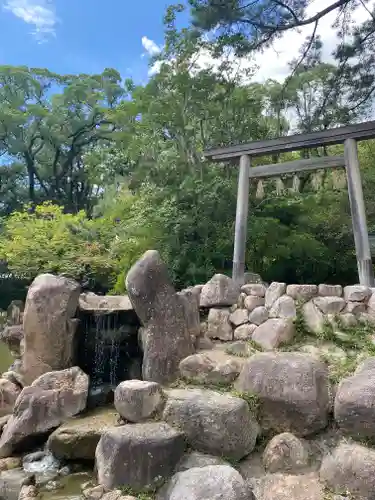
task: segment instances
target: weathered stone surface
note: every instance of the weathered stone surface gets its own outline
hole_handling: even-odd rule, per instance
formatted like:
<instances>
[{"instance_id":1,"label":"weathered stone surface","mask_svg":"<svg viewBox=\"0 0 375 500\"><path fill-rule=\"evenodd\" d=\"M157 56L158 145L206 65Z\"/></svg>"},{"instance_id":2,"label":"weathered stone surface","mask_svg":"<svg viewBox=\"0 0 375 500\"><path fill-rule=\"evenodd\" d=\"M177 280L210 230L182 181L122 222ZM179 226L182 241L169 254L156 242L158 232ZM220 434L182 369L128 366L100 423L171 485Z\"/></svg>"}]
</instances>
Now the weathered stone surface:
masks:
<instances>
[{"instance_id":1,"label":"weathered stone surface","mask_svg":"<svg viewBox=\"0 0 375 500\"><path fill-rule=\"evenodd\" d=\"M287 295L283 295L274 302L270 310L269 314L270 318L290 318L294 319L296 316L296 307L295 302L293 298Z\"/></svg>"},{"instance_id":2,"label":"weathered stone surface","mask_svg":"<svg viewBox=\"0 0 375 500\"><path fill-rule=\"evenodd\" d=\"M187 325L188 330L193 340L199 336L201 332L199 305L200 296L195 289L187 289L182 291L177 294L181 299L183 303L185 313L185 317Z\"/></svg>"},{"instance_id":3,"label":"weathered stone surface","mask_svg":"<svg viewBox=\"0 0 375 500\"><path fill-rule=\"evenodd\" d=\"M251 284L246 284L241 287L241 291L245 293L247 295L251 295L261 297L265 297L266 289L265 284L260 284L255 283Z\"/></svg>"},{"instance_id":4,"label":"weathered stone surface","mask_svg":"<svg viewBox=\"0 0 375 500\"><path fill-rule=\"evenodd\" d=\"M273 319L269 319L264 323L256 328L252 336L252 340L258 344L263 350L272 350L276 348L280 345L291 341L295 332L295 327L292 319L274 318Z\"/></svg>"},{"instance_id":5,"label":"weathered stone surface","mask_svg":"<svg viewBox=\"0 0 375 500\"><path fill-rule=\"evenodd\" d=\"M256 351L248 342L239 340L229 344L228 345L226 349L226 352L231 355L242 357L248 357L256 352Z\"/></svg>"},{"instance_id":6,"label":"weathered stone surface","mask_svg":"<svg viewBox=\"0 0 375 500\"><path fill-rule=\"evenodd\" d=\"M344 297L346 301L360 302L361 301L367 300L371 295L371 289L365 286L361 285L355 285L351 286L346 286L344 289Z\"/></svg>"},{"instance_id":7,"label":"weathered stone surface","mask_svg":"<svg viewBox=\"0 0 375 500\"><path fill-rule=\"evenodd\" d=\"M230 314L229 321L236 327L249 322L249 313L247 309L235 309L237 310Z\"/></svg>"},{"instance_id":8,"label":"weathered stone surface","mask_svg":"<svg viewBox=\"0 0 375 500\"><path fill-rule=\"evenodd\" d=\"M175 474L172 478L161 490L156 496L156 500L221 500L254 500L253 494L240 475L235 469L228 465L210 465L210 466L194 468Z\"/></svg>"},{"instance_id":9,"label":"weathered stone surface","mask_svg":"<svg viewBox=\"0 0 375 500\"><path fill-rule=\"evenodd\" d=\"M268 320L269 315L268 310L263 306L261 306L256 308L250 313L249 318L250 323L258 326Z\"/></svg>"},{"instance_id":10,"label":"weathered stone surface","mask_svg":"<svg viewBox=\"0 0 375 500\"><path fill-rule=\"evenodd\" d=\"M0 459L0 471L10 470L22 467L22 459L19 457L8 457Z\"/></svg>"},{"instance_id":11,"label":"weathered stone surface","mask_svg":"<svg viewBox=\"0 0 375 500\"><path fill-rule=\"evenodd\" d=\"M371 288L371 295L368 301L367 305L368 307L367 312L370 316L375 317L375 288Z\"/></svg>"},{"instance_id":12,"label":"weathered stone surface","mask_svg":"<svg viewBox=\"0 0 375 500\"><path fill-rule=\"evenodd\" d=\"M250 312L251 312L256 308L262 306L264 306L265 302L265 301L264 297L259 297L254 295L250 295L246 297L244 301L245 308Z\"/></svg>"},{"instance_id":13,"label":"weathered stone surface","mask_svg":"<svg viewBox=\"0 0 375 500\"><path fill-rule=\"evenodd\" d=\"M195 346L197 351L201 350L205 350L212 349L214 346L214 342L213 344L212 340L205 336L203 336L196 339L196 341Z\"/></svg>"},{"instance_id":14,"label":"weathered stone surface","mask_svg":"<svg viewBox=\"0 0 375 500\"><path fill-rule=\"evenodd\" d=\"M302 306L302 313L304 321L307 327L311 332L315 333L319 333L323 330L324 326L324 316L323 314L314 303L313 301L309 301Z\"/></svg>"},{"instance_id":15,"label":"weathered stone surface","mask_svg":"<svg viewBox=\"0 0 375 500\"><path fill-rule=\"evenodd\" d=\"M342 380L339 385L336 394L334 408L335 419L342 430L354 437L359 438L375 438L375 432L375 358L371 358L361 365L360 365L355 374L352 376Z\"/></svg>"},{"instance_id":16,"label":"weathered stone surface","mask_svg":"<svg viewBox=\"0 0 375 500\"><path fill-rule=\"evenodd\" d=\"M101 408L93 411L88 414L69 419L54 431L49 437L47 444L48 448L57 459L62 460L94 460L96 447L102 434L107 430L116 426L118 421L118 415L113 409L105 408Z\"/></svg>"},{"instance_id":17,"label":"weathered stone surface","mask_svg":"<svg viewBox=\"0 0 375 500\"><path fill-rule=\"evenodd\" d=\"M236 304L239 309L241 309L245 308L245 299L247 295L243 292L241 292L238 298L237 304Z\"/></svg>"},{"instance_id":18,"label":"weathered stone surface","mask_svg":"<svg viewBox=\"0 0 375 500\"><path fill-rule=\"evenodd\" d=\"M341 324L345 327L351 327L357 325L358 322L357 319L354 314L350 313L342 313L344 314L340 314L340 320Z\"/></svg>"},{"instance_id":19,"label":"weathered stone surface","mask_svg":"<svg viewBox=\"0 0 375 500\"><path fill-rule=\"evenodd\" d=\"M230 313L228 309L215 309L213 308L209 310L208 320L207 337L209 338L218 339L226 341L233 339L233 332L232 327L229 321Z\"/></svg>"},{"instance_id":20,"label":"weathered stone surface","mask_svg":"<svg viewBox=\"0 0 375 500\"><path fill-rule=\"evenodd\" d=\"M314 303L323 314L339 314L345 307L346 303L344 299L340 297L330 296L326 297L317 297L313 299Z\"/></svg>"},{"instance_id":21,"label":"weathered stone surface","mask_svg":"<svg viewBox=\"0 0 375 500\"><path fill-rule=\"evenodd\" d=\"M328 296L332 296L341 297L343 293L343 290L341 285L336 285L320 284L318 288L318 292L319 296L327 297Z\"/></svg>"},{"instance_id":22,"label":"weathered stone surface","mask_svg":"<svg viewBox=\"0 0 375 500\"><path fill-rule=\"evenodd\" d=\"M313 473L293 475L279 473L270 475L262 482L261 492L256 491L258 500L327 500L331 500L331 498L325 496L325 492L322 484L320 484L317 474ZM332 497L333 500L348 500L344 498L341 499Z\"/></svg>"},{"instance_id":23,"label":"weathered stone surface","mask_svg":"<svg viewBox=\"0 0 375 500\"><path fill-rule=\"evenodd\" d=\"M222 274L216 274L210 281L203 286L200 297L200 307L208 308L215 307L230 306L237 303L238 297L240 293L240 287L230 278Z\"/></svg>"},{"instance_id":24,"label":"weathered stone surface","mask_svg":"<svg viewBox=\"0 0 375 500\"><path fill-rule=\"evenodd\" d=\"M122 296L118 295L114 295L112 296L108 295L104 296L97 295L91 292L86 292L79 295L79 309L86 311L104 311L108 312L123 311L132 311L133 307L129 298L127 295Z\"/></svg>"},{"instance_id":25,"label":"weathered stone surface","mask_svg":"<svg viewBox=\"0 0 375 500\"><path fill-rule=\"evenodd\" d=\"M161 386L155 382L136 380L129 380L120 383L115 390L114 401L115 407L119 414L126 420L130 422L140 422L149 418L154 414L161 410L164 402L164 395Z\"/></svg>"},{"instance_id":26,"label":"weathered stone surface","mask_svg":"<svg viewBox=\"0 0 375 500\"><path fill-rule=\"evenodd\" d=\"M259 399L261 426L263 430L272 429L279 432L291 432L299 436L311 434L326 427L328 420L329 401L328 376L326 365L313 357L299 353L284 352L286 353L259 353L246 360L240 375L234 386L239 391L256 395Z\"/></svg>"},{"instance_id":27,"label":"weathered stone surface","mask_svg":"<svg viewBox=\"0 0 375 500\"><path fill-rule=\"evenodd\" d=\"M0 378L5 379L16 385L19 389L22 389L25 385L24 379L22 375L17 372L13 371L7 371L9 372L4 372Z\"/></svg>"},{"instance_id":28,"label":"weathered stone surface","mask_svg":"<svg viewBox=\"0 0 375 500\"><path fill-rule=\"evenodd\" d=\"M176 468L175 472L182 472L194 468L199 468L208 466L213 465L229 465L226 461L219 457L194 451L188 453L182 458L180 462Z\"/></svg>"},{"instance_id":29,"label":"weathered stone surface","mask_svg":"<svg viewBox=\"0 0 375 500\"><path fill-rule=\"evenodd\" d=\"M73 318L77 309L80 291L80 287L78 283L70 279L50 274L42 274L35 279L29 288L26 300L23 322L25 349L23 360L23 365L26 383L29 384L42 374L56 370L61 370L72 366L74 346L74 338L77 322Z\"/></svg>"},{"instance_id":30,"label":"weathered stone surface","mask_svg":"<svg viewBox=\"0 0 375 500\"><path fill-rule=\"evenodd\" d=\"M135 311L145 328L143 335L143 347L144 351L142 373L143 379L161 383L170 382L178 376L178 365L182 359L193 353L194 349L189 330L185 309L184 302L175 291L169 279L166 267L162 261L158 252L154 251L148 251L143 256L130 270L126 278L126 288Z\"/></svg>"},{"instance_id":31,"label":"weathered stone surface","mask_svg":"<svg viewBox=\"0 0 375 500\"><path fill-rule=\"evenodd\" d=\"M10 350L15 350L19 352L20 348L20 344L24 337L23 325L13 325L11 326L7 326L2 330L0 330L0 340L9 346Z\"/></svg>"},{"instance_id":32,"label":"weathered stone surface","mask_svg":"<svg viewBox=\"0 0 375 500\"><path fill-rule=\"evenodd\" d=\"M307 444L297 437L290 433L281 433L270 440L263 454L263 463L267 471L271 473L282 471L289 471L293 473L307 466L308 464L309 456Z\"/></svg>"},{"instance_id":33,"label":"weathered stone surface","mask_svg":"<svg viewBox=\"0 0 375 500\"><path fill-rule=\"evenodd\" d=\"M281 296L285 294L286 290L286 283L272 282L266 291L265 298L265 306L269 309L272 307L276 300L280 298Z\"/></svg>"},{"instance_id":34,"label":"weathered stone surface","mask_svg":"<svg viewBox=\"0 0 375 500\"><path fill-rule=\"evenodd\" d=\"M334 449L332 453L325 456L321 465L320 474L321 481L327 485L329 489L339 494L347 491L352 494L364 499L371 500L374 498L375 484L375 450L356 444L342 442Z\"/></svg>"},{"instance_id":35,"label":"weathered stone surface","mask_svg":"<svg viewBox=\"0 0 375 500\"><path fill-rule=\"evenodd\" d=\"M154 488L163 480L172 475L174 469L185 452L185 442L183 433L164 423L144 423L142 424L131 424L107 430L100 439L96 451L96 464L98 476L98 482L110 490L120 486L128 486L137 491Z\"/></svg>"},{"instance_id":36,"label":"weathered stone surface","mask_svg":"<svg viewBox=\"0 0 375 500\"><path fill-rule=\"evenodd\" d=\"M201 353L189 356L180 362L180 371L182 378L196 383L219 384L230 384L237 378L241 370L242 366L239 360L234 359L230 359L224 362L215 362L209 355Z\"/></svg>"},{"instance_id":37,"label":"weathered stone surface","mask_svg":"<svg viewBox=\"0 0 375 500\"><path fill-rule=\"evenodd\" d=\"M29 500L34 499L39 497L38 490L36 486L32 485L25 485L21 487L21 488L18 500Z\"/></svg>"},{"instance_id":38,"label":"weathered stone surface","mask_svg":"<svg viewBox=\"0 0 375 500\"><path fill-rule=\"evenodd\" d=\"M12 300L7 308L7 324L12 325L17 325L22 324L23 319L24 305L23 301L21 300Z\"/></svg>"},{"instance_id":39,"label":"weathered stone surface","mask_svg":"<svg viewBox=\"0 0 375 500\"><path fill-rule=\"evenodd\" d=\"M6 500L18 500L22 487L24 483L27 479L28 475L22 468L17 468L7 471L3 471L0 476L0 498Z\"/></svg>"},{"instance_id":40,"label":"weathered stone surface","mask_svg":"<svg viewBox=\"0 0 375 500\"><path fill-rule=\"evenodd\" d=\"M365 313L367 308L366 304L363 302L347 302L345 310L348 313L357 314L361 313Z\"/></svg>"},{"instance_id":41,"label":"weathered stone surface","mask_svg":"<svg viewBox=\"0 0 375 500\"><path fill-rule=\"evenodd\" d=\"M1 377L0 382L0 416L4 416L12 413L15 403L21 391L19 386L8 380Z\"/></svg>"},{"instance_id":42,"label":"weathered stone surface","mask_svg":"<svg viewBox=\"0 0 375 500\"><path fill-rule=\"evenodd\" d=\"M250 340L252 337L252 335L257 327L255 324L245 324L238 327L234 330L234 335L233 333L234 340Z\"/></svg>"},{"instance_id":43,"label":"weathered stone surface","mask_svg":"<svg viewBox=\"0 0 375 500\"><path fill-rule=\"evenodd\" d=\"M318 293L318 288L316 285L300 284L295 284L293 285L288 285L286 290L286 294L291 297L295 300L299 302L305 302L316 296Z\"/></svg>"},{"instance_id":44,"label":"weathered stone surface","mask_svg":"<svg viewBox=\"0 0 375 500\"><path fill-rule=\"evenodd\" d=\"M253 450L258 432L258 426L245 401L236 397L222 394L212 391L196 389L182 390L168 390L168 399L164 410L163 417L168 423L182 430L186 435L190 445L198 451L219 455L235 459L239 459L248 454Z\"/></svg>"},{"instance_id":45,"label":"weathered stone surface","mask_svg":"<svg viewBox=\"0 0 375 500\"><path fill-rule=\"evenodd\" d=\"M0 457L10 456L13 452L31 446L33 439L50 431L62 424L66 419L79 413L85 409L89 382L88 377L78 366L65 370L46 373L34 381L32 385L24 388L17 399L12 414L3 430L0 440Z\"/></svg>"}]
</instances>

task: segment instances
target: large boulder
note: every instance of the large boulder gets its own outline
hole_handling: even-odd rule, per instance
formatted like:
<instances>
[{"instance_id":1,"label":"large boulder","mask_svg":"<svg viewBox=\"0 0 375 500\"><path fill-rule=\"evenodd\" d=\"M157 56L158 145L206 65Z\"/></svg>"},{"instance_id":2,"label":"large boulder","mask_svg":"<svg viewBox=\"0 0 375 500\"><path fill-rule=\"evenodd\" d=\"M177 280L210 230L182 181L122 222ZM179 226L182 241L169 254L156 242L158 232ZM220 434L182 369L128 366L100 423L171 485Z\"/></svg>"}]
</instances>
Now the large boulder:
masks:
<instances>
[{"instance_id":1,"label":"large boulder","mask_svg":"<svg viewBox=\"0 0 375 500\"><path fill-rule=\"evenodd\" d=\"M240 292L240 285L236 284L232 279L222 274L216 274L210 281L203 286L200 296L200 307L209 308L214 307L231 306L237 303Z\"/></svg>"},{"instance_id":2,"label":"large boulder","mask_svg":"<svg viewBox=\"0 0 375 500\"><path fill-rule=\"evenodd\" d=\"M19 386L13 382L5 378L0 378L0 417L11 414L16 401L21 391Z\"/></svg>"},{"instance_id":3,"label":"large boulder","mask_svg":"<svg viewBox=\"0 0 375 500\"><path fill-rule=\"evenodd\" d=\"M232 383L238 376L241 370L242 366L241 360L231 358L219 361L212 359L209 354L198 353L190 356L181 361L180 366L180 375L186 380L200 384L208 384L227 385Z\"/></svg>"},{"instance_id":4,"label":"large boulder","mask_svg":"<svg viewBox=\"0 0 375 500\"><path fill-rule=\"evenodd\" d=\"M223 341L228 341L233 340L233 331L232 327L230 323L230 313L229 309L211 308L208 315L207 330L206 334L208 338L213 339L219 339Z\"/></svg>"},{"instance_id":5,"label":"large boulder","mask_svg":"<svg viewBox=\"0 0 375 500\"><path fill-rule=\"evenodd\" d=\"M334 449L332 453L325 456L322 463L320 471L320 480L332 491L339 494L343 492L348 492L358 498L369 500L374 499L375 485L375 450L357 444L342 442Z\"/></svg>"},{"instance_id":6,"label":"large boulder","mask_svg":"<svg viewBox=\"0 0 375 500\"><path fill-rule=\"evenodd\" d=\"M99 483L109 489L122 486L131 488L136 491L154 489L159 483L172 475L174 469L183 456L185 449L184 433L171 427L165 423L144 423L142 424L131 424L107 430L100 439L96 451L96 464Z\"/></svg>"},{"instance_id":7,"label":"large boulder","mask_svg":"<svg viewBox=\"0 0 375 500\"><path fill-rule=\"evenodd\" d=\"M210 465L205 467L200 467L194 468L175 474L172 478L161 490L156 496L156 500L221 500L251 500L255 498L238 471L228 465Z\"/></svg>"},{"instance_id":8,"label":"large boulder","mask_svg":"<svg viewBox=\"0 0 375 500\"><path fill-rule=\"evenodd\" d=\"M184 358L193 353L193 344L190 334L191 323L186 319L186 301L176 293L169 279L167 270L157 251L148 251L131 269L126 278L126 285L129 296L134 308L144 327L142 338L144 351L142 372L143 379L161 383L173 381L178 377L178 370L179 362Z\"/></svg>"},{"instance_id":9,"label":"large boulder","mask_svg":"<svg viewBox=\"0 0 375 500\"><path fill-rule=\"evenodd\" d=\"M277 299L278 299L285 294L286 290L286 285L285 283L273 282L267 289L265 295L265 305L269 310L273 306Z\"/></svg>"},{"instance_id":10,"label":"large boulder","mask_svg":"<svg viewBox=\"0 0 375 500\"><path fill-rule=\"evenodd\" d=\"M18 325L14 325L6 326L0 333L0 340L6 344L7 344L11 351L15 351L18 353L20 352L20 348L21 342L24 338L23 326L20 324Z\"/></svg>"},{"instance_id":11,"label":"large boulder","mask_svg":"<svg viewBox=\"0 0 375 500\"><path fill-rule=\"evenodd\" d=\"M79 413L85 409L88 391L89 381L88 376L77 366L69 369L44 374L34 381L31 386L25 387L17 398L12 414L4 428L0 440L0 457L6 457L19 450L26 449L34 444L35 440L39 437L45 435L63 423L66 419Z\"/></svg>"},{"instance_id":12,"label":"large boulder","mask_svg":"<svg viewBox=\"0 0 375 500\"><path fill-rule=\"evenodd\" d=\"M318 474L309 472L311 473L297 475L278 473L270 474L263 479L259 488L256 488L256 497L260 500L350 500L345 497L334 497L329 494L327 494L319 480Z\"/></svg>"},{"instance_id":13,"label":"large boulder","mask_svg":"<svg viewBox=\"0 0 375 500\"><path fill-rule=\"evenodd\" d=\"M258 425L247 404L243 399L213 391L197 389L176 389L168 391L168 399L163 414L163 419L185 433L191 447L199 451L223 456L234 459L240 459L250 453L254 448L259 429Z\"/></svg>"},{"instance_id":14,"label":"large boulder","mask_svg":"<svg viewBox=\"0 0 375 500\"><path fill-rule=\"evenodd\" d=\"M292 318L271 318L256 328L252 335L252 340L264 350L272 350L278 347L282 344L290 342L293 338L295 331L295 327Z\"/></svg>"},{"instance_id":15,"label":"large boulder","mask_svg":"<svg viewBox=\"0 0 375 500\"><path fill-rule=\"evenodd\" d=\"M95 451L100 438L105 431L116 426L118 422L118 414L112 408L101 408L87 414L80 416L70 418L59 427L50 435L47 443L47 447L58 460L71 460L75 461L84 460L93 461L95 458Z\"/></svg>"},{"instance_id":16,"label":"large boulder","mask_svg":"<svg viewBox=\"0 0 375 500\"><path fill-rule=\"evenodd\" d=\"M74 337L77 321L73 319L78 306L80 287L78 283L65 277L48 274L43 274L35 278L28 291L23 319L24 339L25 344L24 348L23 365L26 383L29 384L42 374L56 370L61 370L72 366L74 350Z\"/></svg>"},{"instance_id":17,"label":"large boulder","mask_svg":"<svg viewBox=\"0 0 375 500\"><path fill-rule=\"evenodd\" d=\"M139 422L151 417L159 411L163 406L165 397L161 386L155 382L136 380L130 380L119 383L115 391L114 401L115 407L121 417L130 422Z\"/></svg>"},{"instance_id":18,"label":"large boulder","mask_svg":"<svg viewBox=\"0 0 375 500\"><path fill-rule=\"evenodd\" d=\"M262 353L256 354L246 361L238 379L235 384L235 388L239 391L253 395L259 399L259 413L262 430L274 430L280 432L292 432L299 436L311 434L326 427L328 421L329 405L329 389L327 368L325 364L311 356L299 353L286 352L284 353Z\"/></svg>"},{"instance_id":19,"label":"large boulder","mask_svg":"<svg viewBox=\"0 0 375 500\"><path fill-rule=\"evenodd\" d=\"M295 473L308 466L309 454L307 444L289 432L276 435L268 444L263 454L263 462L264 466L268 472L272 473L284 471L290 471L291 473Z\"/></svg>"},{"instance_id":20,"label":"large boulder","mask_svg":"<svg viewBox=\"0 0 375 500\"><path fill-rule=\"evenodd\" d=\"M373 357L363 363L358 368L353 376L343 379L339 385L336 394L334 406L334 412L335 420L343 431L355 438L366 439L375 439L375 358Z\"/></svg>"}]
</instances>

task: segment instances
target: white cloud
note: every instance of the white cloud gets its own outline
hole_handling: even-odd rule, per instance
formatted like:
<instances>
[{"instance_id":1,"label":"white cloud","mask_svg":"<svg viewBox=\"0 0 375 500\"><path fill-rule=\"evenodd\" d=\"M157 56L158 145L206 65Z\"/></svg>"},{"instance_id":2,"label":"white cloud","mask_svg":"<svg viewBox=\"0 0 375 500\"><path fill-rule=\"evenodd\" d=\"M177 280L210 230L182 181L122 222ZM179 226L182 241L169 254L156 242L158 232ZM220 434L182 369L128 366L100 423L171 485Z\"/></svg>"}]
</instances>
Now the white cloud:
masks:
<instances>
[{"instance_id":1,"label":"white cloud","mask_svg":"<svg viewBox=\"0 0 375 500\"><path fill-rule=\"evenodd\" d=\"M54 36L56 27L58 20L56 16L55 10L50 0L5 0L3 7L5 10L9 11L17 17L33 27L32 35L41 43L46 40L49 36Z\"/></svg>"},{"instance_id":2,"label":"white cloud","mask_svg":"<svg viewBox=\"0 0 375 500\"><path fill-rule=\"evenodd\" d=\"M147 37L148 36L143 36L142 39L142 44L144 48L149 56L154 56L160 53L161 52L161 48L152 40Z\"/></svg>"}]
</instances>

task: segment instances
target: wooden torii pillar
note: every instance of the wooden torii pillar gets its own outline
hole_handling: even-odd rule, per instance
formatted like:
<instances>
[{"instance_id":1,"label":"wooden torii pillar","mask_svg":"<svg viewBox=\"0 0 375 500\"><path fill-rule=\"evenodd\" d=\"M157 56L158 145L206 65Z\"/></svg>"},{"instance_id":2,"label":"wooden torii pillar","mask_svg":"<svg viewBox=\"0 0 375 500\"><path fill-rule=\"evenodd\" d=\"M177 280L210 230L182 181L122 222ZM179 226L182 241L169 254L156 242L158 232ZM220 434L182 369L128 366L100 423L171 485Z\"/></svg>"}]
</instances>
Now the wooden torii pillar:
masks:
<instances>
[{"instance_id":1,"label":"wooden torii pillar","mask_svg":"<svg viewBox=\"0 0 375 500\"><path fill-rule=\"evenodd\" d=\"M240 162L239 174L233 260L233 279L240 284L244 282L249 190L249 179L277 177L281 175L298 173L323 169L340 168L345 167L346 173L358 270L359 283L366 286L374 287L374 274L371 256L362 186L357 149L357 141L375 138L375 120L374 121L307 134L289 136L223 148L212 149L205 152L205 157L213 161L221 162L236 159ZM251 167L251 158L260 156L344 143L344 156L324 157L317 157L270 165Z\"/></svg>"}]
</instances>

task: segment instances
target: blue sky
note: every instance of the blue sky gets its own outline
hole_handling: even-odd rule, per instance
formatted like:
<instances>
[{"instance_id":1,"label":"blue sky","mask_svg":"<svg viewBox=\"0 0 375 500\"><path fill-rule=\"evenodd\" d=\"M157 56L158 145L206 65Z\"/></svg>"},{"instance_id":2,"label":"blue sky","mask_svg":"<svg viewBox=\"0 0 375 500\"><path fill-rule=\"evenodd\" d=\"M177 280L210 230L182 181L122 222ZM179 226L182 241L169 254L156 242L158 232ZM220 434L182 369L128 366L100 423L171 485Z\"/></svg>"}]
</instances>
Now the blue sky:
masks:
<instances>
[{"instance_id":1,"label":"blue sky","mask_svg":"<svg viewBox=\"0 0 375 500\"><path fill-rule=\"evenodd\" d=\"M173 0L0 0L0 64L21 65L46 68L58 73L98 73L108 66L117 69L125 77L132 76L138 83L147 79L148 65L148 53L152 53L163 41L163 28L162 19L166 8ZM187 22L187 13L181 17L181 23Z\"/></svg>"}]
</instances>

